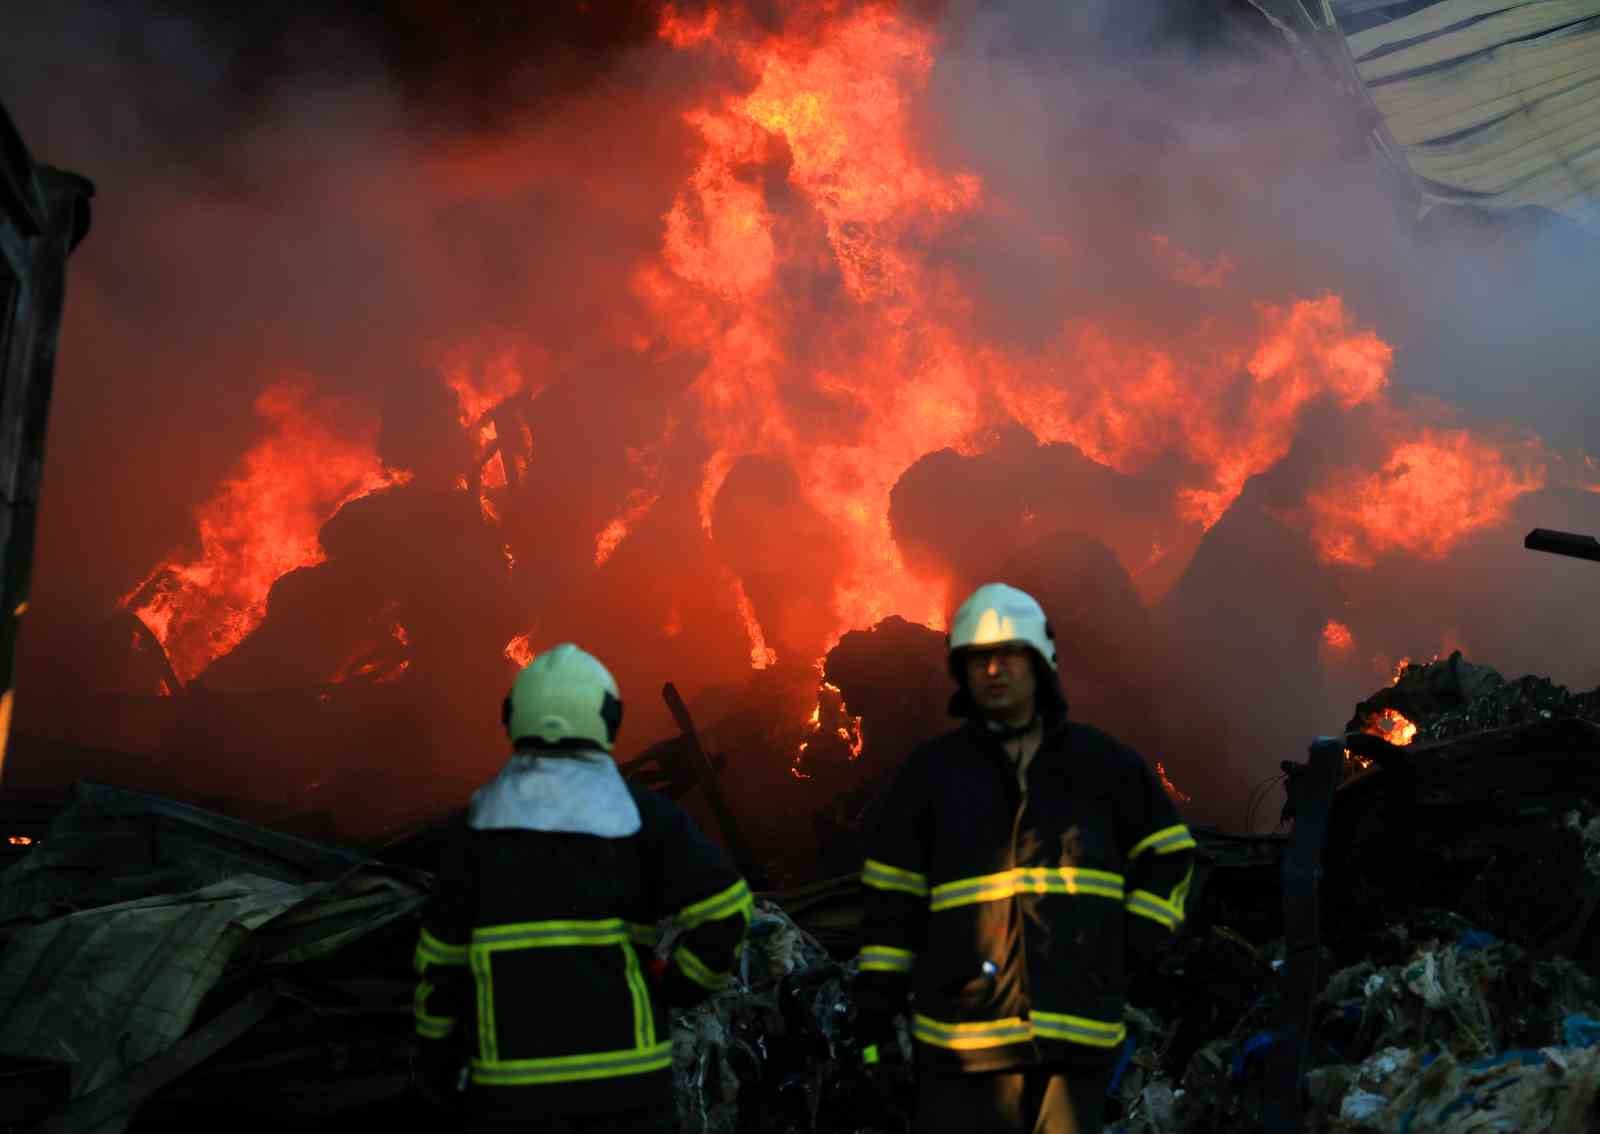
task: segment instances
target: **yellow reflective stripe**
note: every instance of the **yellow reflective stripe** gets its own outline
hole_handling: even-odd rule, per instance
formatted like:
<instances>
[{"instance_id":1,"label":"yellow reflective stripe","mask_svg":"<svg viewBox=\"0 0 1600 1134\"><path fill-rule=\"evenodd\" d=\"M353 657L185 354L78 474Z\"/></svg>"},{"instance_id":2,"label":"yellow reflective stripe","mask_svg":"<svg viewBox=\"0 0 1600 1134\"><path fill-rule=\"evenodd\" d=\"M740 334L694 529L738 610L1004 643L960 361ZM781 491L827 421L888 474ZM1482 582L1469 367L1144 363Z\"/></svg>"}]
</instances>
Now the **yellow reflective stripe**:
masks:
<instances>
[{"instance_id":1,"label":"yellow reflective stripe","mask_svg":"<svg viewBox=\"0 0 1600 1134\"><path fill-rule=\"evenodd\" d=\"M731 973L715 973L685 945L680 945L674 950L672 957L686 976L697 984L713 992L723 990L731 981Z\"/></svg>"},{"instance_id":2,"label":"yellow reflective stripe","mask_svg":"<svg viewBox=\"0 0 1600 1134\"><path fill-rule=\"evenodd\" d=\"M960 906L1009 898L1018 893L1078 894L1122 900L1124 892L1124 878L1115 873L1084 868L1063 867L1053 868L1023 868L939 884L931 890L930 910L935 912Z\"/></svg>"},{"instance_id":3,"label":"yellow reflective stripe","mask_svg":"<svg viewBox=\"0 0 1600 1134\"><path fill-rule=\"evenodd\" d=\"M1040 1038L1061 1040L1098 1047L1113 1047L1121 1044L1126 1037L1126 1025L1064 1014L1033 1010L1030 1015L1034 1033Z\"/></svg>"},{"instance_id":4,"label":"yellow reflective stripe","mask_svg":"<svg viewBox=\"0 0 1600 1134\"><path fill-rule=\"evenodd\" d=\"M469 961L475 982L477 1002L477 1019L479 1038L479 1054L482 1059L492 1061L498 1056L492 975L492 951L485 949L469 950Z\"/></svg>"},{"instance_id":5,"label":"yellow reflective stripe","mask_svg":"<svg viewBox=\"0 0 1600 1134\"><path fill-rule=\"evenodd\" d=\"M1194 872L1194 867L1192 861L1183 880L1175 887L1169 896L1169 901L1177 908L1181 915L1185 909L1188 894L1192 883Z\"/></svg>"},{"instance_id":6,"label":"yellow reflective stripe","mask_svg":"<svg viewBox=\"0 0 1600 1134\"><path fill-rule=\"evenodd\" d=\"M1033 1032L1028 1021L1014 1017L990 1021L967 1023L954 1023L941 1021L919 1014L913 1014L912 1034L918 1041L952 1050L970 1050L1002 1046L1032 1040Z\"/></svg>"},{"instance_id":7,"label":"yellow reflective stripe","mask_svg":"<svg viewBox=\"0 0 1600 1134\"><path fill-rule=\"evenodd\" d=\"M1175 929L1183 920L1184 915L1181 907L1176 906L1155 894L1144 890L1136 890L1126 899L1125 906L1129 913L1137 914L1155 921L1169 929Z\"/></svg>"},{"instance_id":8,"label":"yellow reflective stripe","mask_svg":"<svg viewBox=\"0 0 1600 1134\"><path fill-rule=\"evenodd\" d=\"M427 928L423 927L420 932L415 954L416 969L420 973L428 963L444 965L465 965L467 961L467 947L463 945L453 945L443 941L431 933Z\"/></svg>"},{"instance_id":9,"label":"yellow reflective stripe","mask_svg":"<svg viewBox=\"0 0 1600 1134\"><path fill-rule=\"evenodd\" d=\"M483 1085L510 1086L619 1077L670 1068L672 1060L672 1045L669 1041L637 1049L538 1059L507 1061L484 1059L472 1060L471 1080Z\"/></svg>"},{"instance_id":10,"label":"yellow reflective stripe","mask_svg":"<svg viewBox=\"0 0 1600 1134\"><path fill-rule=\"evenodd\" d=\"M420 1037L428 1039L446 1039L454 1032L457 1022L454 1018L433 1017L418 1013L415 1019L415 1032Z\"/></svg>"},{"instance_id":11,"label":"yellow reflective stripe","mask_svg":"<svg viewBox=\"0 0 1600 1134\"><path fill-rule=\"evenodd\" d=\"M915 952L886 946L868 945L861 948L858 954L858 972L876 971L905 973L911 971L915 958Z\"/></svg>"},{"instance_id":12,"label":"yellow reflective stripe","mask_svg":"<svg viewBox=\"0 0 1600 1134\"><path fill-rule=\"evenodd\" d=\"M1185 825L1179 824L1156 831L1134 845L1127 854L1127 860L1130 864L1141 854L1148 850L1160 855L1195 848L1197 844Z\"/></svg>"},{"instance_id":13,"label":"yellow reflective stripe","mask_svg":"<svg viewBox=\"0 0 1600 1134\"><path fill-rule=\"evenodd\" d=\"M636 952L631 943L624 941L620 946L624 954L625 974L633 1004L634 1018L634 1037L636 1047L643 1049L652 1046L655 1041L653 1014L643 972Z\"/></svg>"},{"instance_id":14,"label":"yellow reflective stripe","mask_svg":"<svg viewBox=\"0 0 1600 1134\"><path fill-rule=\"evenodd\" d=\"M635 945L653 948L659 941L661 937L660 929L654 924L635 923L629 922L626 927L629 940Z\"/></svg>"},{"instance_id":15,"label":"yellow reflective stripe","mask_svg":"<svg viewBox=\"0 0 1600 1134\"><path fill-rule=\"evenodd\" d=\"M864 861L861 878L864 885L880 890L905 892L919 897L925 897L930 892L926 875L892 866L869 858Z\"/></svg>"},{"instance_id":16,"label":"yellow reflective stripe","mask_svg":"<svg viewBox=\"0 0 1600 1134\"><path fill-rule=\"evenodd\" d=\"M473 929L470 951L493 949L587 945L607 945L620 943L628 939L628 931L620 918L589 921L557 920L507 924Z\"/></svg>"},{"instance_id":17,"label":"yellow reflective stripe","mask_svg":"<svg viewBox=\"0 0 1600 1134\"><path fill-rule=\"evenodd\" d=\"M685 907L676 914L674 919L688 930L708 922L740 913L747 923L751 919L753 900L745 880L741 879L725 889L707 898Z\"/></svg>"}]
</instances>

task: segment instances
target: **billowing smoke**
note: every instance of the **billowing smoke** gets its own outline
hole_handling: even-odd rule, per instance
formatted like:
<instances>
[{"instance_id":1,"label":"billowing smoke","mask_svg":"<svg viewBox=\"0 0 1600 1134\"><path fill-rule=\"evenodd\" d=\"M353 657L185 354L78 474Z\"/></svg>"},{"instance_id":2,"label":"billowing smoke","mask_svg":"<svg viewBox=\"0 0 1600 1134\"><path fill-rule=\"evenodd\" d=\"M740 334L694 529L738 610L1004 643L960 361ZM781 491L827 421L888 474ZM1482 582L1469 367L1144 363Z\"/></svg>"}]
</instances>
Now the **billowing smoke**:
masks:
<instances>
[{"instance_id":1,"label":"billowing smoke","mask_svg":"<svg viewBox=\"0 0 1600 1134\"><path fill-rule=\"evenodd\" d=\"M1586 565L1528 555L1520 536L1532 526L1600 531L1593 375L1595 260L1576 231L1539 217L1418 219L1367 146L1364 113L1301 66L1249 4L549 4L509 17L488 5L219 14L214 6L43 5L0 48L0 93L37 155L98 183L95 228L72 263L11 779L32 784L88 773L200 795L335 812L341 830L376 832L445 808L501 758L495 711L518 658L570 637L617 673L628 707L625 756L673 730L656 690L676 681L731 768L775 812L818 696L816 663L847 633L895 616L936 629L961 590L1004 577L1039 593L1057 624L1074 712L1126 736L1191 792L1196 818L1237 826L1249 786L1341 722L1401 659L1459 648L1509 671L1599 682L1599 618ZM942 705L886 694L901 663L833 667L865 738L861 767L935 728ZM935 718L917 729L882 718L894 710Z\"/></svg>"}]
</instances>

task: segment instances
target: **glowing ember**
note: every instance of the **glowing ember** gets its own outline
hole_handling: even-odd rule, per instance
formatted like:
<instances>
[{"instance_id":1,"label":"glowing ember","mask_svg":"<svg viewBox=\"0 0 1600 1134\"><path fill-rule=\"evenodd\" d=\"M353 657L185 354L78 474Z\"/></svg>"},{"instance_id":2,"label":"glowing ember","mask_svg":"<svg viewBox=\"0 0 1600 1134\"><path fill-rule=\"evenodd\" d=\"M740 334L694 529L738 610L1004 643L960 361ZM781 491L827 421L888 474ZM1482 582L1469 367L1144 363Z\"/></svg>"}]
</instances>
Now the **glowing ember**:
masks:
<instances>
[{"instance_id":1,"label":"glowing ember","mask_svg":"<svg viewBox=\"0 0 1600 1134\"><path fill-rule=\"evenodd\" d=\"M1354 638L1348 626L1336 620L1329 619L1323 628L1322 637L1323 642L1329 649L1339 652L1349 651L1354 645Z\"/></svg>"},{"instance_id":2,"label":"glowing ember","mask_svg":"<svg viewBox=\"0 0 1600 1134\"><path fill-rule=\"evenodd\" d=\"M519 669L528 665L535 657L536 653L531 644L531 633L523 633L512 638L503 649L504 656L514 663Z\"/></svg>"},{"instance_id":3,"label":"glowing ember","mask_svg":"<svg viewBox=\"0 0 1600 1134\"><path fill-rule=\"evenodd\" d=\"M1168 775L1162 763L1157 760L1155 768L1158 777L1165 791L1174 802L1182 803L1191 801L1192 797L1178 788Z\"/></svg>"},{"instance_id":4,"label":"glowing ember","mask_svg":"<svg viewBox=\"0 0 1600 1134\"><path fill-rule=\"evenodd\" d=\"M1443 557L1471 533L1503 524L1515 499L1544 486L1544 467L1517 468L1496 448L1464 431L1446 432L1423 430L1419 437L1397 443L1381 470L1353 480L1340 480L1308 498L1313 517L1312 538L1325 562L1371 567L1383 553L1398 551L1434 559Z\"/></svg>"},{"instance_id":5,"label":"glowing ember","mask_svg":"<svg viewBox=\"0 0 1600 1134\"><path fill-rule=\"evenodd\" d=\"M391 636L400 646L409 646L409 641L408 636L403 626L399 622L391 623L390 632Z\"/></svg>"},{"instance_id":6,"label":"glowing ember","mask_svg":"<svg viewBox=\"0 0 1600 1134\"><path fill-rule=\"evenodd\" d=\"M1395 664L1392 671L1390 685L1397 684L1404 675L1405 671L1412 664L1410 656L1406 656L1399 659Z\"/></svg>"},{"instance_id":7,"label":"glowing ember","mask_svg":"<svg viewBox=\"0 0 1600 1134\"><path fill-rule=\"evenodd\" d=\"M1345 763L1344 771L1346 776L1352 775L1366 770L1372 767L1374 762L1371 758L1355 754L1347 748L1343 752Z\"/></svg>"},{"instance_id":8,"label":"glowing ember","mask_svg":"<svg viewBox=\"0 0 1600 1134\"><path fill-rule=\"evenodd\" d=\"M410 481L410 474L384 468L376 454L377 420L336 399L313 397L305 383L282 382L269 388L256 399L255 412L266 424L267 434L244 454L233 472L195 513L201 552L194 558L175 555L155 567L145 580L122 600L161 642L179 679L189 682L218 657L231 651L265 616L268 591L276 580L293 569L316 565L326 558L317 540L320 527L346 503L377 490Z\"/></svg>"},{"instance_id":9,"label":"glowing ember","mask_svg":"<svg viewBox=\"0 0 1600 1134\"><path fill-rule=\"evenodd\" d=\"M37 845L35 839L27 836L8 836L7 841L8 845L17 846L32 846Z\"/></svg>"},{"instance_id":10,"label":"glowing ember","mask_svg":"<svg viewBox=\"0 0 1600 1134\"><path fill-rule=\"evenodd\" d=\"M1362 732L1381 737L1392 744L1400 746L1409 745L1416 736L1417 726L1397 710L1389 708L1368 716L1363 726Z\"/></svg>"}]
</instances>

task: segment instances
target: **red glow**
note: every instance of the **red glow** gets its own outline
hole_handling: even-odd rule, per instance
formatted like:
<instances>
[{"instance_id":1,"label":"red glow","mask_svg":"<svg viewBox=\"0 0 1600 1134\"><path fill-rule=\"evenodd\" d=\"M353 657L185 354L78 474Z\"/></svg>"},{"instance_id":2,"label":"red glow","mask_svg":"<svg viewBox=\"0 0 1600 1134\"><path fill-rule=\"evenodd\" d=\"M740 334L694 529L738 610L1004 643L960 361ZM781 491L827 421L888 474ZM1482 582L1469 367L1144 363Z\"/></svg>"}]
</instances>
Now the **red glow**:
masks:
<instances>
[{"instance_id":1,"label":"red glow","mask_svg":"<svg viewBox=\"0 0 1600 1134\"><path fill-rule=\"evenodd\" d=\"M1329 649L1339 652L1349 651L1354 645L1354 638L1348 626L1341 622L1331 619L1324 626L1322 634L1323 642Z\"/></svg>"},{"instance_id":2,"label":"red glow","mask_svg":"<svg viewBox=\"0 0 1600 1134\"><path fill-rule=\"evenodd\" d=\"M268 388L256 399L255 410L267 433L242 456L232 473L196 512L200 555L176 554L156 566L123 600L162 643L180 680L190 681L218 657L231 651L265 617L267 593L275 581L291 570L321 563L325 557L317 538L320 527L346 503L376 490L408 482L410 474L384 468L376 454L377 419L340 400L313 397L306 382L282 382Z\"/></svg>"},{"instance_id":3,"label":"red glow","mask_svg":"<svg viewBox=\"0 0 1600 1134\"><path fill-rule=\"evenodd\" d=\"M1162 762L1157 761L1156 766L1157 775L1165 791L1171 799L1179 803L1190 802L1193 798L1176 786L1167 773Z\"/></svg>"},{"instance_id":4,"label":"red glow","mask_svg":"<svg viewBox=\"0 0 1600 1134\"><path fill-rule=\"evenodd\" d=\"M1467 433L1422 430L1418 436L1398 442L1380 470L1363 476L1339 479L1310 496L1308 502L1313 515L1312 538L1325 562L1371 567L1380 555L1396 551L1431 559L1441 559L1472 533L1504 523L1516 498L1543 487L1545 476L1542 466L1518 468L1496 447Z\"/></svg>"},{"instance_id":5,"label":"red glow","mask_svg":"<svg viewBox=\"0 0 1600 1134\"><path fill-rule=\"evenodd\" d=\"M1390 708L1370 715L1363 724L1363 732L1381 737L1398 746L1409 745L1416 736L1417 726L1397 710Z\"/></svg>"},{"instance_id":6,"label":"red glow","mask_svg":"<svg viewBox=\"0 0 1600 1134\"><path fill-rule=\"evenodd\" d=\"M505 645L503 653L505 657L512 661L519 669L525 667L533 660L537 653L531 645L531 636L528 632L514 637Z\"/></svg>"}]
</instances>

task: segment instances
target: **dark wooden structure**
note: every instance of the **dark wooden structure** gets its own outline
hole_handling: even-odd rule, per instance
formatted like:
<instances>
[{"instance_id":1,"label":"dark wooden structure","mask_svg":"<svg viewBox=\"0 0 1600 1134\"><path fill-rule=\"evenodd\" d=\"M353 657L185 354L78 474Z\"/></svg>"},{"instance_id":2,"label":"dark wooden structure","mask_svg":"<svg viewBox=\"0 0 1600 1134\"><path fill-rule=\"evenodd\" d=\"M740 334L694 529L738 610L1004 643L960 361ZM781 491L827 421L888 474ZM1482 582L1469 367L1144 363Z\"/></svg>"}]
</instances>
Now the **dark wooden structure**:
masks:
<instances>
[{"instance_id":1,"label":"dark wooden structure","mask_svg":"<svg viewBox=\"0 0 1600 1134\"><path fill-rule=\"evenodd\" d=\"M0 106L0 550L0 699L0 778L3 774L13 699L15 642L29 593L35 527L55 355L63 304L66 260L88 229L92 185L85 178L34 163L5 109Z\"/></svg>"}]
</instances>

